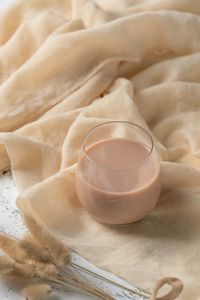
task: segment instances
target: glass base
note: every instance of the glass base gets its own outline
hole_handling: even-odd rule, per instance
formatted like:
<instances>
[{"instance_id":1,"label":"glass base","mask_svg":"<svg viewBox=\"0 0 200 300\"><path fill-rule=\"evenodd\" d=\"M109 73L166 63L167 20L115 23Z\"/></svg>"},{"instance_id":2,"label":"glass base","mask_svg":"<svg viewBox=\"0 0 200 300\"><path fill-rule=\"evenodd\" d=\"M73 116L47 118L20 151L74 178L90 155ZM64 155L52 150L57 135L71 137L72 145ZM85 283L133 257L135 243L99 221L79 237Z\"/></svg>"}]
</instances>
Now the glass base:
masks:
<instances>
[{"instance_id":1,"label":"glass base","mask_svg":"<svg viewBox=\"0 0 200 300\"><path fill-rule=\"evenodd\" d=\"M129 227L129 226L139 222L144 218L142 218L138 220L127 223L117 224L107 223L97 219L97 218L94 217L90 214L89 214L91 218L95 220L97 222L105 226L113 228L125 228Z\"/></svg>"}]
</instances>

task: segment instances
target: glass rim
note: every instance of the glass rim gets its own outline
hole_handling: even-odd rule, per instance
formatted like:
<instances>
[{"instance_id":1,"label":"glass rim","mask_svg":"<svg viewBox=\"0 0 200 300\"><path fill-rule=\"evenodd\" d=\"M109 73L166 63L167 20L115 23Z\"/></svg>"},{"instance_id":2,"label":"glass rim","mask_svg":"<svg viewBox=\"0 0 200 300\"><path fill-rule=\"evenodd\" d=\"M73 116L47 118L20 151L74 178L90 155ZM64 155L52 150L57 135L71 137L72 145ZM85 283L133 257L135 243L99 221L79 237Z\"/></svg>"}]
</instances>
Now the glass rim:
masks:
<instances>
[{"instance_id":1,"label":"glass rim","mask_svg":"<svg viewBox=\"0 0 200 300\"><path fill-rule=\"evenodd\" d=\"M154 142L152 137L148 130L142 126L136 123L128 121L116 120L113 121L109 121L101 123L95 126L91 129L85 134L84 139L82 144L82 148L84 153L89 161L95 164L99 167L106 169L119 170L123 170L138 167L144 164L151 155L153 151L154 146ZM119 125L119 123L127 125L132 125L130 126L136 127L142 131L149 137L150 141L150 146L149 148L150 150L145 158L141 161L139 163L133 164L127 167L108 167L102 164L97 162L93 159L90 156L86 148L86 141L90 134L92 134L97 128L107 125L116 124L118 123Z\"/></svg>"}]
</instances>

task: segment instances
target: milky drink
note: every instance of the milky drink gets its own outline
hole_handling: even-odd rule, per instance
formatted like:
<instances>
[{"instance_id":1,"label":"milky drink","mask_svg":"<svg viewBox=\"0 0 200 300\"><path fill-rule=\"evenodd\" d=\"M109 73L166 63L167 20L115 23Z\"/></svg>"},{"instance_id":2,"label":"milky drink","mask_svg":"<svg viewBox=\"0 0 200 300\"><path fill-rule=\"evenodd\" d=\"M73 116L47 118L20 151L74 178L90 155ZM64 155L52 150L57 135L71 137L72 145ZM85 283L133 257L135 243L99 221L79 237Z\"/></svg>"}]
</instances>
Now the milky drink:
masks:
<instances>
[{"instance_id":1,"label":"milky drink","mask_svg":"<svg viewBox=\"0 0 200 300\"><path fill-rule=\"evenodd\" d=\"M144 144L126 139L120 138L110 138L98 142L90 146L86 149L86 153L82 155L77 169L76 180L76 185L77 193L83 206L94 218L103 223L116 224L122 224L134 222L146 216L154 207L159 198L161 186L160 185L160 164L155 154L150 151Z\"/></svg>"}]
</instances>

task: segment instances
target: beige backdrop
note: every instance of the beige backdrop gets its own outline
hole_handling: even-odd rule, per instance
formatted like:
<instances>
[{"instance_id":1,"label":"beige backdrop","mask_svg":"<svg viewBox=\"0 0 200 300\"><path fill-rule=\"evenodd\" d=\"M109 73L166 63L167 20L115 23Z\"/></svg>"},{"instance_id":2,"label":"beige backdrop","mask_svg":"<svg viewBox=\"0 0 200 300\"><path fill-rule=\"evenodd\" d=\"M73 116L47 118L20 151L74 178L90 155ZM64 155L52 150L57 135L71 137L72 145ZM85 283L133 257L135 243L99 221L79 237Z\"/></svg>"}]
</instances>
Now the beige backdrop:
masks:
<instances>
[{"instance_id":1,"label":"beige backdrop","mask_svg":"<svg viewBox=\"0 0 200 300\"><path fill-rule=\"evenodd\" d=\"M200 298L200 125L200 0L195 0L87 0L16 0L15 4L0 15L0 132L0 170L11 168L20 193L17 202L20 209L28 203L50 230L58 232L67 243L94 263L121 276L138 286L150 291L157 280L165 276L175 276L184 281L185 289L179 300L196 300ZM161 160L163 189L161 198L155 210L142 221L124 228L110 228L94 222L81 208L75 192L74 179L76 164L84 135L91 127L108 120L123 120L132 121L147 127L153 135L157 152Z\"/></svg>"}]
</instances>

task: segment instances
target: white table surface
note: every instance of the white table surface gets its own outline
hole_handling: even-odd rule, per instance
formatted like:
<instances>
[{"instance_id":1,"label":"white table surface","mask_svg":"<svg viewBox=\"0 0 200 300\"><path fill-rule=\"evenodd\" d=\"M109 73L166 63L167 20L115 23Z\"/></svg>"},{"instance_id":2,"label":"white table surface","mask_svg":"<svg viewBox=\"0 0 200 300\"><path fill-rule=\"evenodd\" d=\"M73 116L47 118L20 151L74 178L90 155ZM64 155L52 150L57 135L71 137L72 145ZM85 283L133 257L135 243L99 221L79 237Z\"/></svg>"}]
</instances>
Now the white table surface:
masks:
<instances>
[{"instance_id":1,"label":"white table surface","mask_svg":"<svg viewBox=\"0 0 200 300\"><path fill-rule=\"evenodd\" d=\"M0 230L18 237L22 236L26 231L26 229L23 224L20 218L19 212L15 204L15 200L17 195L17 190L9 172L4 175L0 175ZM4 281L0 280L0 300L20 300L25 299L18 293L16 291ZM70 292L64 293L56 291L47 298L49 300L61 300L65 299L72 300L87 300L92 299L90 297ZM130 295L123 294L123 296L116 297L116 299L129 299L142 300L143 298L137 296L137 297ZM2 10L14 0L0 0L0 10ZM116 279L119 283L124 284L123 281L110 274L106 275L111 279ZM101 271L100 270L100 274L107 274ZM128 283L127 287L132 288ZM87 262L82 262L86 263L87 266ZM23 1L29 1L25 0Z\"/></svg>"},{"instance_id":2,"label":"white table surface","mask_svg":"<svg viewBox=\"0 0 200 300\"><path fill-rule=\"evenodd\" d=\"M5 7L9 5L13 0L1 0L0 3L0 8L1 10Z\"/></svg>"}]
</instances>

